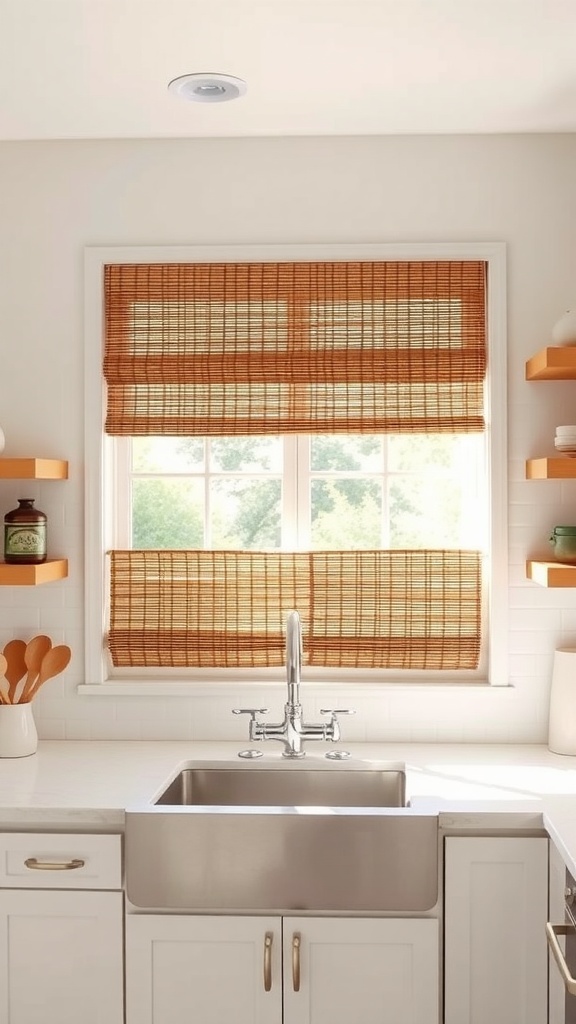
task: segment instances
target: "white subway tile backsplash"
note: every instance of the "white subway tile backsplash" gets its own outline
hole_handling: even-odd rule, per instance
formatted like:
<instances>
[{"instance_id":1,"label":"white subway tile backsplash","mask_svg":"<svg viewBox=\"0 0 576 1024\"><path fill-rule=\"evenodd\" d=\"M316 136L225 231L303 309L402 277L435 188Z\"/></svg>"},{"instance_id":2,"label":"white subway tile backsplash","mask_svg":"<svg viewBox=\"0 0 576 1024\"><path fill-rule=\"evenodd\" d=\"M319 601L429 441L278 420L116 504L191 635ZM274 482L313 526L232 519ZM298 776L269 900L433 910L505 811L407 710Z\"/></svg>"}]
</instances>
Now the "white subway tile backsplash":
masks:
<instances>
[{"instance_id":1,"label":"white subway tile backsplash","mask_svg":"<svg viewBox=\"0 0 576 1024\"><path fill-rule=\"evenodd\" d=\"M536 630L516 630L513 634L515 647L526 653L533 654L544 654L548 652L550 648L550 631Z\"/></svg>"},{"instance_id":2,"label":"white subway tile backsplash","mask_svg":"<svg viewBox=\"0 0 576 1024\"><path fill-rule=\"evenodd\" d=\"M84 720L72 718L67 718L65 722L66 740L91 740L94 738L92 734L92 723L88 720Z\"/></svg>"},{"instance_id":3,"label":"white subway tile backsplash","mask_svg":"<svg viewBox=\"0 0 576 1024\"><path fill-rule=\"evenodd\" d=\"M69 738L66 734L66 719L43 719L41 730L38 722L36 722L39 736L43 739L58 740L63 740Z\"/></svg>"},{"instance_id":4,"label":"white subway tile backsplash","mask_svg":"<svg viewBox=\"0 0 576 1024\"><path fill-rule=\"evenodd\" d=\"M441 139L396 139L286 140L182 140L12 144L3 151L2 174L10 175L11 199L3 218L3 244L11 257L1 284L4 321L16 330L2 387L2 426L7 436L7 456L31 452L69 458L70 478L67 482L40 481L33 484L37 505L48 513L50 546L69 560L69 579L39 588L11 587L0 589L0 646L16 636L27 640L40 631L72 647L73 660L63 677L48 682L35 704L38 732L45 739L233 739L247 746L247 720L230 714L233 706L270 706L270 720L282 718L285 695L281 687L249 694L157 698L78 695L76 687L84 681L84 525L82 289L81 255L85 245L176 241L331 240L343 235L323 194L336 166L346 181L363 172L363 186L348 205L345 235L354 242L399 238L497 238L508 244L508 384L509 692L477 688L378 687L373 694L331 691L302 695L307 718L317 721L321 706L353 706L358 714L342 721L343 738L381 741L545 742L553 648L576 645L576 590L547 590L525 579L526 558L550 555L548 538L553 524L576 522L576 481L526 481L525 458L553 453L554 427L576 417L576 383L525 382L524 360L548 343L550 326L574 294L576 195L570 174L558 174L561 160L576 162L576 137L561 136ZM382 194L403 196L404 180L433 160L438 172L435 204L381 204ZM222 146L231 162L242 159L247 202L211 190L212 170L222 158ZM161 219L151 219L159 178L168 176L176 158L188 171L164 202ZM117 216L117 176L129 174L138 157L139 190L123 194L121 224ZM19 481L2 484L3 512L14 506L22 490ZM31 250L42 254L42 274L20 278L17 268L27 266ZM315 155L315 172L293 177L304 147ZM471 188L467 208L450 200L453 179ZM59 200L57 233L45 215L56 191ZM101 178L102 155L118 170L112 179ZM264 151L271 171L264 179L258 172ZM36 415L23 416L23 394ZM17 328L26 309L26 331ZM280 182L284 203L276 202Z\"/></svg>"},{"instance_id":5,"label":"white subway tile backsplash","mask_svg":"<svg viewBox=\"0 0 576 1024\"><path fill-rule=\"evenodd\" d=\"M163 722L167 716L168 710L166 700L160 696L148 698L144 697L138 698L138 718L142 721ZM116 705L115 710L116 720L120 723L132 719L134 712L134 703L133 698L129 697L123 698L116 698ZM170 714L174 713L170 710Z\"/></svg>"},{"instance_id":6,"label":"white subway tile backsplash","mask_svg":"<svg viewBox=\"0 0 576 1024\"><path fill-rule=\"evenodd\" d=\"M258 706L257 704L234 703L228 699L220 697L211 698L207 697L195 699L191 719L191 736L195 739L218 739L236 741L244 744L248 744L248 722L249 716L236 716L232 714L232 707ZM274 718L272 713L268 717L272 722ZM270 706L265 702L261 706Z\"/></svg>"},{"instance_id":7,"label":"white subway tile backsplash","mask_svg":"<svg viewBox=\"0 0 576 1024\"><path fill-rule=\"evenodd\" d=\"M163 732L162 736L157 738L169 740L192 740L192 730L189 718L179 718L174 720L170 719L163 724Z\"/></svg>"},{"instance_id":8,"label":"white subway tile backsplash","mask_svg":"<svg viewBox=\"0 0 576 1024\"><path fill-rule=\"evenodd\" d=\"M96 740L117 740L136 741L142 739L141 730L141 725L136 713L131 722L125 722L121 725L112 718L108 721L93 721L90 723L91 727L91 739Z\"/></svg>"},{"instance_id":9,"label":"white subway tile backsplash","mask_svg":"<svg viewBox=\"0 0 576 1024\"><path fill-rule=\"evenodd\" d=\"M509 612L508 622L510 631L510 647L514 646L514 633L527 631L543 632L556 631L560 629L562 622L562 611L557 608L516 609L512 608Z\"/></svg>"}]
</instances>

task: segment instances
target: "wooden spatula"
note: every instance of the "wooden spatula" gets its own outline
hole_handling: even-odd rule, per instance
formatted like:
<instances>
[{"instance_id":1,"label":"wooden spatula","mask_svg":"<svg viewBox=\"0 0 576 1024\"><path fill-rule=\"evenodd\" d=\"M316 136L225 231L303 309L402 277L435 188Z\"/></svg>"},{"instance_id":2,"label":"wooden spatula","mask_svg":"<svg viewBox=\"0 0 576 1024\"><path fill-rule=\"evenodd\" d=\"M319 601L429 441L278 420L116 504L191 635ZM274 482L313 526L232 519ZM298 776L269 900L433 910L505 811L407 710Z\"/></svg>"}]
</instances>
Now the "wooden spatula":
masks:
<instances>
[{"instance_id":1,"label":"wooden spatula","mask_svg":"<svg viewBox=\"0 0 576 1024\"><path fill-rule=\"evenodd\" d=\"M9 685L5 675L7 667L7 661L4 654L0 654L0 703L11 704L11 701L9 695Z\"/></svg>"},{"instance_id":2,"label":"wooden spatula","mask_svg":"<svg viewBox=\"0 0 576 1024\"><path fill-rule=\"evenodd\" d=\"M14 704L17 686L26 674L27 668L26 669L25 655L26 645L25 641L19 639L15 639L8 642L4 647L3 654L7 662L7 667L4 673L9 685L9 702Z\"/></svg>"},{"instance_id":3,"label":"wooden spatula","mask_svg":"<svg viewBox=\"0 0 576 1024\"><path fill-rule=\"evenodd\" d=\"M58 645L47 651L42 660L38 677L27 698L28 701L34 697L44 682L62 672L67 666L71 657L71 649L66 645Z\"/></svg>"},{"instance_id":4,"label":"wooden spatula","mask_svg":"<svg viewBox=\"0 0 576 1024\"><path fill-rule=\"evenodd\" d=\"M17 695L18 702L24 703L29 701L31 692L39 676L42 661L47 652L51 649L52 643L51 639L47 636L43 635L38 635L28 642L24 655L27 672L26 680L23 687L19 691Z\"/></svg>"}]
</instances>

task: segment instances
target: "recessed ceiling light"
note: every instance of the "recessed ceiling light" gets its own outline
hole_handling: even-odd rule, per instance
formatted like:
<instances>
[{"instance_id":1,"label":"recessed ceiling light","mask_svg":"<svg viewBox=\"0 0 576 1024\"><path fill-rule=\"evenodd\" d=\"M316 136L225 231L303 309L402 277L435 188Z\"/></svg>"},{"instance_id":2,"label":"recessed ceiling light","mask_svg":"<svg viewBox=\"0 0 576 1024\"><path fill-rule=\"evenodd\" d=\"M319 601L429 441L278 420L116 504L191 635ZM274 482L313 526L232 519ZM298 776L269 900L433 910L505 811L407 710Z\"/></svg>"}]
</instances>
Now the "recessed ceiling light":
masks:
<instances>
[{"instance_id":1,"label":"recessed ceiling light","mask_svg":"<svg viewBox=\"0 0 576 1024\"><path fill-rule=\"evenodd\" d=\"M184 99L192 101L209 103L230 101L246 93L246 84L242 79L229 75L209 73L194 73L178 77L169 82L168 89Z\"/></svg>"}]
</instances>

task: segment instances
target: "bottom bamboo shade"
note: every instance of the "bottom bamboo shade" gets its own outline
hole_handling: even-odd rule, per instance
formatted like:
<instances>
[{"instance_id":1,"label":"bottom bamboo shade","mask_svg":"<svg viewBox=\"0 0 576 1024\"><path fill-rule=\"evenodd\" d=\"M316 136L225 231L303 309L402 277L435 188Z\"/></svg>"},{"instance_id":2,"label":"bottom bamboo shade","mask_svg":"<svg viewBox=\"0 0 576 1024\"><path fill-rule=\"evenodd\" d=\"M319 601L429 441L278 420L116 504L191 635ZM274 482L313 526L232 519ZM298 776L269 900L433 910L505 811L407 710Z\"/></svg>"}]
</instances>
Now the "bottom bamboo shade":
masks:
<instances>
[{"instance_id":1,"label":"bottom bamboo shade","mask_svg":"<svg viewBox=\"0 0 576 1024\"><path fill-rule=\"evenodd\" d=\"M481 637L481 553L474 551L432 550L372 550L277 553L222 551L111 551L111 615L108 644L114 666L215 667L253 667L276 666L284 664L284 625L288 611L297 608L303 620L304 663L310 666L444 670L473 669L478 665Z\"/></svg>"}]
</instances>

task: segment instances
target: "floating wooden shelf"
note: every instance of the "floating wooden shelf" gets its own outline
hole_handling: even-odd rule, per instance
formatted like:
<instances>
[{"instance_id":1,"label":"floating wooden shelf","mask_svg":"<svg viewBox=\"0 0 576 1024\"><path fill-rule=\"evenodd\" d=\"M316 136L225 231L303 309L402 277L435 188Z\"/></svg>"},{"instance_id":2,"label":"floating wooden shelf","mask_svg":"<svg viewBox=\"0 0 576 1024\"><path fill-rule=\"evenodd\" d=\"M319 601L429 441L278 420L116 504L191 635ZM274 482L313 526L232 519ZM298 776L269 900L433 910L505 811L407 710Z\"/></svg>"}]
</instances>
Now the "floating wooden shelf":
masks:
<instances>
[{"instance_id":1,"label":"floating wooden shelf","mask_svg":"<svg viewBox=\"0 0 576 1024\"><path fill-rule=\"evenodd\" d=\"M5 586L16 585L36 585L66 578L68 574L68 563L66 559L55 559L39 564L8 564L0 561L0 585Z\"/></svg>"},{"instance_id":2,"label":"floating wooden shelf","mask_svg":"<svg viewBox=\"0 0 576 1024\"><path fill-rule=\"evenodd\" d=\"M65 578L68 576L68 563L66 559L52 559L40 564L16 564L0 562L0 586L32 586ZM67 460L38 458L0 458L0 480L32 479L37 480L64 480L68 478L68 464Z\"/></svg>"},{"instance_id":3,"label":"floating wooden shelf","mask_svg":"<svg viewBox=\"0 0 576 1024\"><path fill-rule=\"evenodd\" d=\"M576 479L576 459L565 457L540 457L526 460L526 479Z\"/></svg>"},{"instance_id":4,"label":"floating wooden shelf","mask_svg":"<svg viewBox=\"0 0 576 1024\"><path fill-rule=\"evenodd\" d=\"M68 478L68 464L67 460L36 458L0 458L0 479L53 479L62 480Z\"/></svg>"},{"instance_id":5,"label":"floating wooden shelf","mask_svg":"<svg viewBox=\"0 0 576 1024\"><path fill-rule=\"evenodd\" d=\"M550 588L572 588L576 587L576 566L556 562L538 561L533 561L529 560L526 565L527 577L542 586Z\"/></svg>"},{"instance_id":6,"label":"floating wooden shelf","mask_svg":"<svg viewBox=\"0 0 576 1024\"><path fill-rule=\"evenodd\" d=\"M571 380L576 379L576 346L572 347L549 347L542 350L529 359L526 364L526 380Z\"/></svg>"},{"instance_id":7,"label":"floating wooden shelf","mask_svg":"<svg viewBox=\"0 0 576 1024\"><path fill-rule=\"evenodd\" d=\"M572 347L547 347L536 354L526 362L525 376L527 380L576 380L576 346ZM527 577L542 586L552 588L576 588L576 566L547 561L529 560L526 564ZM526 460L526 479L576 479L576 459L561 456L535 458Z\"/></svg>"}]
</instances>

